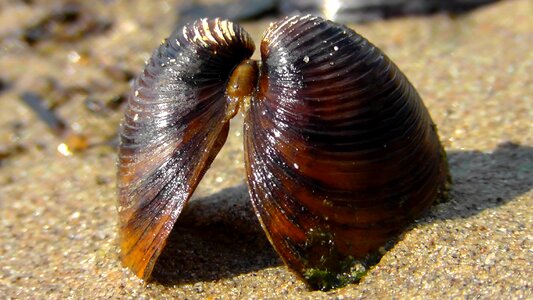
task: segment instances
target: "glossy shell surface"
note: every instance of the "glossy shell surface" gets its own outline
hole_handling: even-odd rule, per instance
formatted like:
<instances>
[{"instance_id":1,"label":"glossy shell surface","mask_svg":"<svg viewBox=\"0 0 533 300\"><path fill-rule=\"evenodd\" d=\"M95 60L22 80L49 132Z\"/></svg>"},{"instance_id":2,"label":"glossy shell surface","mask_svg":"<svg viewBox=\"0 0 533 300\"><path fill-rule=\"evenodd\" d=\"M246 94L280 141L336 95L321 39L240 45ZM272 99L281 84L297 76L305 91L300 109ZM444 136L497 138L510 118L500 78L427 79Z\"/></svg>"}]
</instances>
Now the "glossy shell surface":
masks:
<instances>
[{"instance_id":1,"label":"glossy shell surface","mask_svg":"<svg viewBox=\"0 0 533 300\"><path fill-rule=\"evenodd\" d=\"M154 53L143 72L136 80L122 126L119 156L119 195L120 237L122 261L140 277L148 279L175 221L203 175L226 139L229 120L241 106L245 115L244 142L248 186L255 211L271 243L289 267L315 287L324 288L324 284L313 282L315 274L340 274L396 237L407 224L421 213L444 191L448 177L445 153L439 141L435 127L419 95L400 70L376 47L347 27L314 16L294 16L272 24L262 39L260 67L249 59L254 49L253 43L241 27L228 21L202 19L186 26L169 37Z\"/></svg>"},{"instance_id":2,"label":"glossy shell surface","mask_svg":"<svg viewBox=\"0 0 533 300\"><path fill-rule=\"evenodd\" d=\"M233 69L253 54L254 46L248 34L236 25L228 21L202 19L169 36L153 54L142 73L136 80L128 102L120 136L118 184L119 192L119 212L121 256L124 265L130 268L141 278L149 278L152 269L179 214L226 138L229 126L227 122L233 112L232 103L226 95L226 83Z\"/></svg>"},{"instance_id":3,"label":"glossy shell surface","mask_svg":"<svg viewBox=\"0 0 533 300\"><path fill-rule=\"evenodd\" d=\"M319 18L307 16L288 18L272 25L266 33L261 45L262 65L258 92L247 113L245 123L245 141L246 163L251 197L262 224L276 250L291 268L304 275L311 269L340 270L339 262L349 257L361 258L382 246L393 237L410 221L430 205L444 187L447 179L446 161L433 123L417 92L402 73L380 50L349 28Z\"/></svg>"}]
</instances>

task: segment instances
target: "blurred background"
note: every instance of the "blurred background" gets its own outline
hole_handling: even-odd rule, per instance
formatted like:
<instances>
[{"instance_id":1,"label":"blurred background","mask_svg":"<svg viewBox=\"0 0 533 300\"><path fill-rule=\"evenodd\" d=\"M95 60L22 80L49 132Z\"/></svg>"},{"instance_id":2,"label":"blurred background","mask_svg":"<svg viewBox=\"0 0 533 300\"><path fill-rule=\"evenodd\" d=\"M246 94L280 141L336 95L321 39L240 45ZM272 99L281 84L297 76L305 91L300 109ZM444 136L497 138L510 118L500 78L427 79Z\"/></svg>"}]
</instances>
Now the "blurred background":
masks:
<instances>
[{"instance_id":1,"label":"blurred background","mask_svg":"<svg viewBox=\"0 0 533 300\"><path fill-rule=\"evenodd\" d=\"M533 5L531 0L263 0L133 1L0 0L0 294L12 298L119 298L124 297L147 298L243 298L416 297L431 298L467 297L498 298L502 295L518 298L531 298L532 229L533 127ZM362 283L328 293L309 293L301 281L284 267L263 234L248 201L242 153L242 116L233 120L228 140L194 195L192 208L178 224L175 240L158 272L164 285L145 285L120 266L116 241L116 194L115 187L117 132L131 84L157 46L176 28L199 17L221 17L240 22L258 44L269 23L283 16L297 14L316 14L348 25L383 50L395 62L417 88L438 127L441 140L447 151L454 183L450 202L435 207L375 266Z\"/></svg>"},{"instance_id":2,"label":"blurred background","mask_svg":"<svg viewBox=\"0 0 533 300\"><path fill-rule=\"evenodd\" d=\"M424 25L428 31L439 31L443 27L458 28L452 21L474 9L496 2L495 0L452 0L448 1L430 0L267 0L135 1L103 1L1 0L0 8L0 96L5 107L2 111L5 115L0 120L4 135L0 137L0 159L13 155L29 147L49 148L59 140L64 142L57 145L57 150L63 155L69 155L74 151L100 146L116 146L116 131L121 115L120 111L127 97L131 81L140 70L158 43L172 31L186 23L201 17L220 17L243 23L259 45L262 33L272 20L286 15L303 14L314 14L346 24L367 24L386 19L410 16L418 17L426 15L440 14L440 22ZM26 130L37 126L45 126L53 137L34 130ZM31 123L27 114L15 116L19 110L32 110ZM390 31L399 32L403 29L391 23ZM394 46L378 39L377 43L386 48ZM406 41L396 41L398 46ZM369 27L362 26L363 33ZM398 33L395 38L402 38Z\"/></svg>"}]
</instances>

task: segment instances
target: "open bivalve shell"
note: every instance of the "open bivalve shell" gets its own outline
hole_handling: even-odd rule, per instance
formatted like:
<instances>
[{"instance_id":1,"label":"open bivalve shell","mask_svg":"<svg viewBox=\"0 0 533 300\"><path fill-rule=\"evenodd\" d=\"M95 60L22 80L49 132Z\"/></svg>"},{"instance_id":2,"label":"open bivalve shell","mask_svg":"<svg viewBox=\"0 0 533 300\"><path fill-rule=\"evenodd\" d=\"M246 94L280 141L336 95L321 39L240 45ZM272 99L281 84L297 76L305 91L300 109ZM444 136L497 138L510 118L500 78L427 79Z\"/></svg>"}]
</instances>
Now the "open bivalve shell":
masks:
<instances>
[{"instance_id":1,"label":"open bivalve shell","mask_svg":"<svg viewBox=\"0 0 533 300\"><path fill-rule=\"evenodd\" d=\"M249 59L255 49L250 37L239 25L223 20L199 20L176 31L155 51L144 70L135 81L122 126L118 174L121 261L143 279L148 279L176 220L226 139L230 120L240 107L245 115L244 136L246 170L250 195L255 211L271 243L287 265L315 288L326 289L358 280L363 273L365 260L394 238L445 191L449 179L446 159L433 122L418 93L400 70L377 48L348 27L313 16L294 16L272 24L265 34L261 44L261 64Z\"/></svg>"}]
</instances>

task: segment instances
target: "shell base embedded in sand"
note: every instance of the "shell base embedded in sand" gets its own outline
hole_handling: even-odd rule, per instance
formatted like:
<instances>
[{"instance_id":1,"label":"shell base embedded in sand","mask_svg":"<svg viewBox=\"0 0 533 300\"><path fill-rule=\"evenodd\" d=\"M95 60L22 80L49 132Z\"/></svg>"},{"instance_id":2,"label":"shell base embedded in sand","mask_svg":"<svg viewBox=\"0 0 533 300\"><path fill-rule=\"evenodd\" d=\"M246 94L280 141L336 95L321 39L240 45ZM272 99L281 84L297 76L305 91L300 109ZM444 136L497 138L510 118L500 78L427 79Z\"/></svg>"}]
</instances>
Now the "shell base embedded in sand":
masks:
<instances>
[{"instance_id":1,"label":"shell base embedded in sand","mask_svg":"<svg viewBox=\"0 0 533 300\"><path fill-rule=\"evenodd\" d=\"M415 218L431 205L445 191L449 178L445 153L439 141L435 126L418 93L400 70L375 46L347 27L314 16L294 16L272 24L261 41L261 66L249 59L254 50L253 42L242 28L228 21L202 19L177 31L155 52L144 71L135 81L133 93L129 100L122 131L119 155L120 235L123 262L141 277L148 278L172 228L181 211L226 139L230 119L240 107L245 107L244 145L247 176L251 200L259 220L271 243L287 265L315 288L326 289L359 280L380 249L392 240Z\"/></svg>"}]
</instances>

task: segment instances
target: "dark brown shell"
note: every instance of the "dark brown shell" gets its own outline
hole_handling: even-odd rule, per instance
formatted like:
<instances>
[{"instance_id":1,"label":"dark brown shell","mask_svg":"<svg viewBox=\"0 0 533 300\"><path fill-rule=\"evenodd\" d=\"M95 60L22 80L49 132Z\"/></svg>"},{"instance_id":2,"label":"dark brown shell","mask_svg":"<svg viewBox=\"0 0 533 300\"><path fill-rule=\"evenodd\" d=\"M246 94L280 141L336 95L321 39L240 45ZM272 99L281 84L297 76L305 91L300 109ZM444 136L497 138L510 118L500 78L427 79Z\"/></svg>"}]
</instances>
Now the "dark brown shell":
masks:
<instances>
[{"instance_id":1,"label":"dark brown shell","mask_svg":"<svg viewBox=\"0 0 533 300\"><path fill-rule=\"evenodd\" d=\"M119 194L120 238L122 261L140 277L147 279L179 214L227 137L228 122L240 105L245 107L245 157L251 200L271 243L289 267L317 287L328 288L312 280L328 280L323 274L336 278L353 266L355 260L374 252L393 238L414 218L430 205L445 188L448 174L445 156L433 123L417 92L397 67L378 49L349 28L312 16L295 16L272 24L264 36L261 46L262 64L258 74L257 64L249 59L255 47L248 35L238 26L227 21L202 19L171 35L154 53L145 70L136 80L123 123L119 156Z\"/></svg>"},{"instance_id":2,"label":"dark brown shell","mask_svg":"<svg viewBox=\"0 0 533 300\"><path fill-rule=\"evenodd\" d=\"M349 28L315 17L308 16L287 18L270 26L261 44L262 63L257 99L251 103L245 119L245 140L246 162L251 199L271 242L289 267L306 277L312 276L315 271L340 272L347 259L362 258L375 251L398 234L403 227L431 204L447 182L447 164L433 123L417 92L403 74L380 50Z\"/></svg>"},{"instance_id":3,"label":"dark brown shell","mask_svg":"<svg viewBox=\"0 0 533 300\"><path fill-rule=\"evenodd\" d=\"M169 36L153 54L144 71L135 81L132 94L129 98L120 136L118 181L119 193L119 212L121 257L124 265L130 268L141 278L148 279L153 267L179 214L227 137L229 119L234 113L233 103L225 95L227 82L233 68L253 54L254 46L248 34L238 26L228 21L202 19Z\"/></svg>"}]
</instances>

